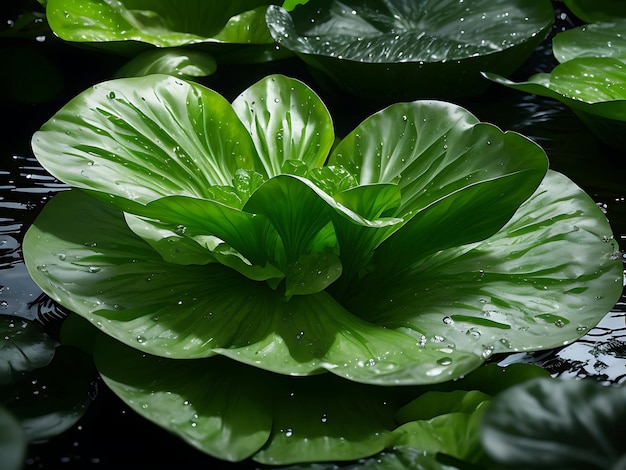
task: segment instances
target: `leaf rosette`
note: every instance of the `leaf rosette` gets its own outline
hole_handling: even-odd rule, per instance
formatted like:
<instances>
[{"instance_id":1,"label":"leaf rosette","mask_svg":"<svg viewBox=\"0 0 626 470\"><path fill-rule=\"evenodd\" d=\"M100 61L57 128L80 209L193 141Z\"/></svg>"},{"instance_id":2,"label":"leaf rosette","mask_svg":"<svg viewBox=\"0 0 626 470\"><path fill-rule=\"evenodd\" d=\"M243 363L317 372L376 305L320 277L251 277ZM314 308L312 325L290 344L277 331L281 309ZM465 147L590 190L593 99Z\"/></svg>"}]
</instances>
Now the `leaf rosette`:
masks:
<instances>
[{"instance_id":1,"label":"leaf rosette","mask_svg":"<svg viewBox=\"0 0 626 470\"><path fill-rule=\"evenodd\" d=\"M434 100L393 104L366 119L336 145L332 119L319 97L302 82L279 75L267 77L246 90L231 103L209 88L162 74L102 82L73 99L35 133L32 143L37 158L50 173L74 188L52 198L24 238L25 261L33 278L49 296L121 342L152 356L194 360L219 355L280 374L311 375L327 371L357 382L386 385L438 383L464 375L496 353L553 348L579 338L614 306L622 289L622 264L608 222L594 202L565 176L549 171L545 151L527 138L480 121L462 107Z\"/></svg>"}]
</instances>

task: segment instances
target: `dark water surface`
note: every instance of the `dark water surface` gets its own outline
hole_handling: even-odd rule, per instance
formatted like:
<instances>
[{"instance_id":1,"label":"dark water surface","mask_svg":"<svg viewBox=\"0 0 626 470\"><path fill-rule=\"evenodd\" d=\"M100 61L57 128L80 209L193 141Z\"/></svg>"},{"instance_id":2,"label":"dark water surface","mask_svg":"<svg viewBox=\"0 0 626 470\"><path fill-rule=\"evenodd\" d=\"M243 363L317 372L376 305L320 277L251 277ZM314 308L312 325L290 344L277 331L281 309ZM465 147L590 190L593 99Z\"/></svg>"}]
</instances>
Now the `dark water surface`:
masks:
<instances>
[{"instance_id":1,"label":"dark water surface","mask_svg":"<svg viewBox=\"0 0 626 470\"><path fill-rule=\"evenodd\" d=\"M0 60L8 72L0 72L2 114L6 120L1 126L0 153L0 314L42 321L51 327L64 314L44 296L28 275L22 260L21 244L25 231L51 196L67 188L43 170L30 151L30 135L68 100L92 84L109 78L125 60L118 57L98 54L58 42L42 29L43 34L26 34L24 38L0 38ZM622 252L626 249L626 175L619 170L626 160L626 153L609 148L597 140L567 108L554 101L502 88L493 87L485 96L459 103L484 120L521 133L533 139L545 149L551 161L552 168L566 174L590 194L607 215ZM74 428L46 443L30 446L26 469L104 468L257 468L255 464L220 464L135 414L94 377L92 388L94 400L86 414ZM504 362L521 361L539 363L556 376L591 377L604 382L621 383L626 381L626 300L625 295L601 323L578 341L558 350L509 356ZM271 66L252 66L246 69L219 71L207 84L231 98L267 73L279 72L307 80L311 79L297 60L288 60ZM318 90L336 120L337 130L349 130L372 111L331 93ZM538 71L548 71L554 66L548 39L533 57L517 74L521 80ZM568 16L563 16L553 32L573 24ZM31 29L41 28L41 23L33 19ZM10 23L0 25L0 31L10 29Z\"/></svg>"}]
</instances>

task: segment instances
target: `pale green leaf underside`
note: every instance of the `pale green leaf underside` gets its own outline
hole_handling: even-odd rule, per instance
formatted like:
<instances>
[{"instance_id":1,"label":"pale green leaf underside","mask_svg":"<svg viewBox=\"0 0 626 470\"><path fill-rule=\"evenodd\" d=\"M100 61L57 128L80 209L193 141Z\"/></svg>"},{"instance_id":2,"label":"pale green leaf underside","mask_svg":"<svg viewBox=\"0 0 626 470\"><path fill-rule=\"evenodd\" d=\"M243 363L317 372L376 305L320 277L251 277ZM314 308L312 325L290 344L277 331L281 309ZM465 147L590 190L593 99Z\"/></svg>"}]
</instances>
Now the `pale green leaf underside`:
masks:
<instances>
[{"instance_id":1,"label":"pale green leaf underside","mask_svg":"<svg viewBox=\"0 0 626 470\"><path fill-rule=\"evenodd\" d=\"M492 54L524 42L535 36L553 21L553 11L549 2L520 0L475 1L468 5L457 0L385 1L364 2L356 1L331 1L313 2L289 12L277 6L270 6L268 10L268 26L273 37L279 44L299 53L342 58L348 60L372 63L413 62L430 62L465 59L476 56Z\"/></svg>"}]
</instances>

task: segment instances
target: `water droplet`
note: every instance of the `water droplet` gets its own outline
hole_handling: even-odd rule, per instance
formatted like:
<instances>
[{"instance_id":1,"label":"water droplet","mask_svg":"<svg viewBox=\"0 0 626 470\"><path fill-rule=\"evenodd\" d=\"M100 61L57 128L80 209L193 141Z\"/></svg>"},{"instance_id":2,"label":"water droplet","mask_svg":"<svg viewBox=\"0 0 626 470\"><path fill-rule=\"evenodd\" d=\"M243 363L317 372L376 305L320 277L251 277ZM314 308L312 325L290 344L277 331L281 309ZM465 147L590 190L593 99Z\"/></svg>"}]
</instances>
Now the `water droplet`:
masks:
<instances>
[{"instance_id":1,"label":"water droplet","mask_svg":"<svg viewBox=\"0 0 626 470\"><path fill-rule=\"evenodd\" d=\"M443 357L445 358L441 358L436 361L438 364L446 366L451 364L453 362L451 358L447 357Z\"/></svg>"},{"instance_id":2,"label":"water droplet","mask_svg":"<svg viewBox=\"0 0 626 470\"><path fill-rule=\"evenodd\" d=\"M321 422L323 423L327 423L328 419L327 415L325 414L323 414L321 418Z\"/></svg>"},{"instance_id":3,"label":"water droplet","mask_svg":"<svg viewBox=\"0 0 626 470\"><path fill-rule=\"evenodd\" d=\"M98 267L94 266L90 266L88 269L89 272L92 273L97 273L101 271L102 270Z\"/></svg>"},{"instance_id":4,"label":"water droplet","mask_svg":"<svg viewBox=\"0 0 626 470\"><path fill-rule=\"evenodd\" d=\"M289 438L293 436L293 430L291 428L287 428L285 431L285 437Z\"/></svg>"},{"instance_id":5,"label":"water droplet","mask_svg":"<svg viewBox=\"0 0 626 470\"><path fill-rule=\"evenodd\" d=\"M454 323L454 322L451 317L447 316L443 318L443 323L447 325L450 325Z\"/></svg>"},{"instance_id":6,"label":"water droplet","mask_svg":"<svg viewBox=\"0 0 626 470\"><path fill-rule=\"evenodd\" d=\"M482 333L478 330L474 328L470 328L466 333L466 335L470 336L477 339L480 338L481 334Z\"/></svg>"},{"instance_id":7,"label":"water droplet","mask_svg":"<svg viewBox=\"0 0 626 470\"><path fill-rule=\"evenodd\" d=\"M145 343L146 342L146 338L140 335L139 334L136 338L136 341L141 344Z\"/></svg>"},{"instance_id":8,"label":"water droplet","mask_svg":"<svg viewBox=\"0 0 626 470\"><path fill-rule=\"evenodd\" d=\"M109 92L108 97L109 99L113 99L117 96L116 95L114 91L110 91L112 92Z\"/></svg>"}]
</instances>

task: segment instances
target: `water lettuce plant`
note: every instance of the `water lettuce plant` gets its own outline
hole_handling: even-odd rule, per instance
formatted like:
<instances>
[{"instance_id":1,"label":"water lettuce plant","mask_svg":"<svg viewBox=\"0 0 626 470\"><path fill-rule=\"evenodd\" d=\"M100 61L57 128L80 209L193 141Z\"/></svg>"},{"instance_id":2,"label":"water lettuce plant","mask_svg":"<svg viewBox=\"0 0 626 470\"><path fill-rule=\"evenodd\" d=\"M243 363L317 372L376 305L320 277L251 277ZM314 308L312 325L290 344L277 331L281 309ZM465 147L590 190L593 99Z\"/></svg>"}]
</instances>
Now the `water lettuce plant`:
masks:
<instances>
[{"instance_id":1,"label":"water lettuce plant","mask_svg":"<svg viewBox=\"0 0 626 470\"><path fill-rule=\"evenodd\" d=\"M598 23L571 29L556 35L553 41L554 56L561 63L548 73L537 73L524 82L516 83L494 73L483 74L491 80L514 89L555 99L566 105L604 142L617 148L622 148L625 142L624 133L626 126L626 44L622 36L626 20L618 19L610 23Z\"/></svg>"},{"instance_id":2,"label":"water lettuce plant","mask_svg":"<svg viewBox=\"0 0 626 470\"><path fill-rule=\"evenodd\" d=\"M588 196L565 177L548 170L544 150L521 135L480 122L465 109L445 102L423 101L395 104L367 118L333 148L335 138L331 117L318 96L302 82L278 75L267 77L243 92L232 104L211 89L168 76L152 75L100 83L72 100L35 134L31 143L38 160L54 176L76 188L54 197L24 237L25 262L33 278L52 298L127 345L157 356L192 359L218 354L279 373L304 376L328 371L351 380L384 385L442 382L473 370L495 353L557 347L579 337L613 307L621 291L622 265L607 219Z\"/></svg>"},{"instance_id":3,"label":"water lettuce plant","mask_svg":"<svg viewBox=\"0 0 626 470\"><path fill-rule=\"evenodd\" d=\"M358 1L319 0L294 6L291 12L275 4L267 9L267 25L275 41L298 55L322 83L332 82L346 92L369 100L392 101L422 98L445 98L476 95L485 92L489 85L480 75L480 71L491 71L507 76L521 65L541 41L554 21L554 12L549 0L486 0L466 2L455 0L394 0Z\"/></svg>"}]
</instances>

